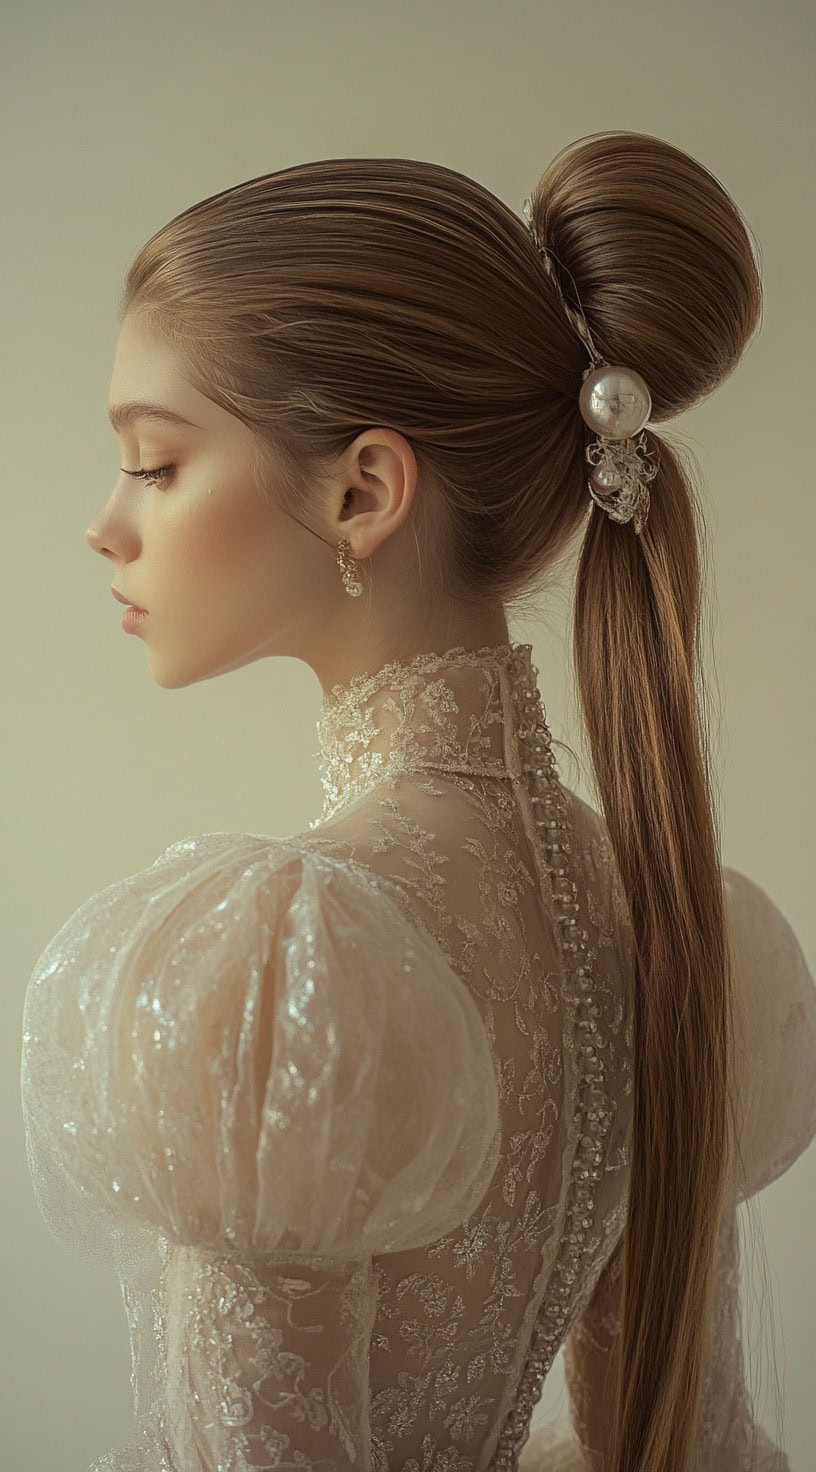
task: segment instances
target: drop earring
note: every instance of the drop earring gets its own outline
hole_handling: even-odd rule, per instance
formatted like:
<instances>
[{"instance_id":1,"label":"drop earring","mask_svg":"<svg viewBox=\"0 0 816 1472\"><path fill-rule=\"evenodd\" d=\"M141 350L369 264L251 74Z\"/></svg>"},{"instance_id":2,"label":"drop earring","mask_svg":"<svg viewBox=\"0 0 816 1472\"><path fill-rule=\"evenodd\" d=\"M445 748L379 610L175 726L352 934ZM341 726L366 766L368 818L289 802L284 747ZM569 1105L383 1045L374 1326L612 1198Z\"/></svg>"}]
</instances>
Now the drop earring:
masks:
<instances>
[{"instance_id":1,"label":"drop earring","mask_svg":"<svg viewBox=\"0 0 816 1472\"><path fill-rule=\"evenodd\" d=\"M349 595L355 597L363 593L363 586L356 569L356 564L351 554L351 545L348 540L342 539L337 548L337 563L341 569L346 590Z\"/></svg>"}]
</instances>

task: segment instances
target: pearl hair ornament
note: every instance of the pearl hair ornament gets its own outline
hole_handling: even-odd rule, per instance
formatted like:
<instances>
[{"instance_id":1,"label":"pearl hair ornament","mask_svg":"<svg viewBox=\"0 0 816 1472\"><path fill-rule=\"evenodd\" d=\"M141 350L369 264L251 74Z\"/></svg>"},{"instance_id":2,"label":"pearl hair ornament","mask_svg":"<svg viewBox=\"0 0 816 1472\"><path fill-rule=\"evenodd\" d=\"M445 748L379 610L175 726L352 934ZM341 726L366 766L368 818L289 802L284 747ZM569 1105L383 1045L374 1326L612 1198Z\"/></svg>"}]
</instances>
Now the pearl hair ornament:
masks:
<instances>
[{"instance_id":1,"label":"pearl hair ornament","mask_svg":"<svg viewBox=\"0 0 816 1472\"><path fill-rule=\"evenodd\" d=\"M584 421L597 437L585 448L586 459L594 467L587 484L592 499L612 520L622 523L633 520L635 532L639 535L647 519L650 503L648 484L657 473L659 458L657 448L650 452L643 430L649 419L652 405L650 392L644 378L632 369L608 363L596 349L584 313L566 301L555 271L555 263L572 279L571 275L554 254L540 239L533 220L532 201L529 195L524 202L523 211L534 242L568 316L591 356L590 366L584 370L582 387L579 394L579 409ZM576 302L580 298L572 281Z\"/></svg>"},{"instance_id":2,"label":"pearl hair ornament","mask_svg":"<svg viewBox=\"0 0 816 1472\"><path fill-rule=\"evenodd\" d=\"M567 314L590 355L590 365L584 370L578 403L581 416L596 437L586 448L584 455L593 468L586 485L593 500L611 519L622 524L633 520L635 534L639 535L648 518L650 499L648 484L658 472L659 453L656 447L650 452L644 431L653 408L650 391L643 377L632 369L608 362L596 349L584 313L566 301L555 270L556 263L572 280L571 275L539 237L533 219L530 196L524 202L523 210L533 241ZM346 591L355 598L363 592L348 539L342 539L336 550ZM580 300L573 280L576 301Z\"/></svg>"}]
</instances>

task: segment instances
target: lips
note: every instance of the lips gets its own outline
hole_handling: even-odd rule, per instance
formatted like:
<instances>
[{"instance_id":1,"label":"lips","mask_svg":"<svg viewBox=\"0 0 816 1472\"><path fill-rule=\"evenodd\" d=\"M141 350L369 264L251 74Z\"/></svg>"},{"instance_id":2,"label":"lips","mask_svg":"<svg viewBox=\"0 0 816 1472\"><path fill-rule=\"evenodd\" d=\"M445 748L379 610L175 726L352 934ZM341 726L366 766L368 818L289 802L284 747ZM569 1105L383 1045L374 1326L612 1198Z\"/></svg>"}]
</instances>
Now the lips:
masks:
<instances>
[{"instance_id":1,"label":"lips","mask_svg":"<svg viewBox=\"0 0 816 1472\"><path fill-rule=\"evenodd\" d=\"M111 592L116 599L128 607L133 607L136 611L145 612L147 611L137 605L130 603L119 591L114 588L111 588Z\"/></svg>"}]
</instances>

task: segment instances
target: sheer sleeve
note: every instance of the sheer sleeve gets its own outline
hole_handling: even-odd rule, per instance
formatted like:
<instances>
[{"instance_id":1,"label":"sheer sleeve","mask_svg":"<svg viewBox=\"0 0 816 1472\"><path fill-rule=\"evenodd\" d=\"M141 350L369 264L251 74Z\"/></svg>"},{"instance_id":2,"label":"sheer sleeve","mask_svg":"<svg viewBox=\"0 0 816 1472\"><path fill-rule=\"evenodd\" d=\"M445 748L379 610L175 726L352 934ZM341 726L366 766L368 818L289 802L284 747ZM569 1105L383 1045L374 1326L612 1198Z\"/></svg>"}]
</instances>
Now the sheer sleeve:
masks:
<instances>
[{"instance_id":1,"label":"sheer sleeve","mask_svg":"<svg viewBox=\"0 0 816 1472\"><path fill-rule=\"evenodd\" d=\"M22 1091L29 1164L40 1209L51 1230L72 1249L114 1261L124 1275L138 1233L160 1234L166 1266L165 1340L155 1437L172 1472L368 1463L368 1342L377 1301L372 1255L427 1244L460 1224L481 1200L499 1159L499 1107L491 1052L477 1004L432 939L363 869L295 844L248 835L212 834L175 843L147 870L120 881L82 906L50 942L37 965L26 996Z\"/></svg>"}]
</instances>

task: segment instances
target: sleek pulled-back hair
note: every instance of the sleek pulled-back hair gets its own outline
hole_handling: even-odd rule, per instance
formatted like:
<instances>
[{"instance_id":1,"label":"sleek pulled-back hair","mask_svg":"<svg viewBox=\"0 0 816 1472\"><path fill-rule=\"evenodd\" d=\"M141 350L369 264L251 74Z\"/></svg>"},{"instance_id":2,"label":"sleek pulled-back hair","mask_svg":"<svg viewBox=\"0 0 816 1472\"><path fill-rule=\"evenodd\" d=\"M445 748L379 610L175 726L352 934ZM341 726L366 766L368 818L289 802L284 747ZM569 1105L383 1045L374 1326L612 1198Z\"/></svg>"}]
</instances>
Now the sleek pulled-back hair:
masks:
<instances>
[{"instance_id":1,"label":"sleek pulled-back hair","mask_svg":"<svg viewBox=\"0 0 816 1472\"><path fill-rule=\"evenodd\" d=\"M498 600L511 609L542 586L582 530L574 609L574 659L597 789L628 903L634 941L633 1002L635 1065L631 1190L620 1284L622 1325L607 1394L606 1472L688 1472L699 1413L713 1255L723 1203L737 1197L737 1125L732 982L716 821L710 783L699 649L702 520L691 477L676 446L658 436L659 466L644 532L611 521L587 495L586 429L577 404L587 357L523 219L470 177L436 164L393 158L319 160L251 179L192 206L159 230L141 249L126 275L120 314L139 313L180 351L193 384L256 433L258 487L304 524L320 521L322 479L335 457L369 426L390 426L408 438L417 456L419 479L411 516L425 594L469 607ZM746 225L730 196L703 165L659 138L617 130L584 138L558 154L531 194L534 228L564 268L564 295L574 286L600 354L643 375L652 395L651 426L700 401L735 368L760 319L761 285Z\"/></svg>"}]
</instances>

